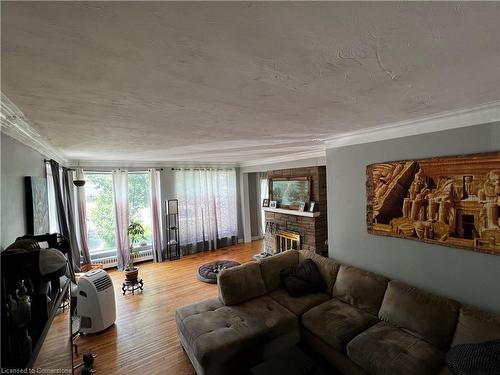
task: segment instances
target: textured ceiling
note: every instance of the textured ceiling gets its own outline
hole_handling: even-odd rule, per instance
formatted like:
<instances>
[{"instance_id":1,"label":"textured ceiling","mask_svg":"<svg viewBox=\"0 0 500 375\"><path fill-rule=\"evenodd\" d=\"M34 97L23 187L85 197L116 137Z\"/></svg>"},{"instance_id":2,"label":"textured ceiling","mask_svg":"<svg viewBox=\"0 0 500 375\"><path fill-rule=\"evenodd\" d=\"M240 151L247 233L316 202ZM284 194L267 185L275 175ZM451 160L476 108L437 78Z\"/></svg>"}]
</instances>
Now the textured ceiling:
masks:
<instances>
[{"instance_id":1,"label":"textured ceiling","mask_svg":"<svg viewBox=\"0 0 500 375\"><path fill-rule=\"evenodd\" d=\"M242 161L277 156L320 148L322 139L344 133L470 107L498 100L500 96L500 3L353 3L194 3L142 2L32 3L3 1L2 6L2 91L22 110L36 130L70 159L159 161L164 160Z\"/></svg>"}]
</instances>

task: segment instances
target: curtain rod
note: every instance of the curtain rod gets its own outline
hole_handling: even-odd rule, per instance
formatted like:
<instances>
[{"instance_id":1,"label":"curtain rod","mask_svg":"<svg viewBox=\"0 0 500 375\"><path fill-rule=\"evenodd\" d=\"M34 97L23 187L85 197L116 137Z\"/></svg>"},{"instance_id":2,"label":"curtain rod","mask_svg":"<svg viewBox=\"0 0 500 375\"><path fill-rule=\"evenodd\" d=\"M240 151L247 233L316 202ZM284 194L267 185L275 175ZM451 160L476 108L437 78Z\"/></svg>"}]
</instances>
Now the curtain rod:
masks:
<instances>
[{"instance_id":1,"label":"curtain rod","mask_svg":"<svg viewBox=\"0 0 500 375\"><path fill-rule=\"evenodd\" d=\"M107 169L101 169L87 168L81 167L84 171L88 172L103 173L109 173L113 171L114 170L122 171L127 171L132 174L135 173L139 173L148 171L150 169L159 170L163 171L163 168L159 168L135 169L115 168Z\"/></svg>"},{"instance_id":2,"label":"curtain rod","mask_svg":"<svg viewBox=\"0 0 500 375\"><path fill-rule=\"evenodd\" d=\"M188 168L190 167L184 168L173 168L175 167L171 168L172 171L191 170L195 170L193 171L200 170L212 170L227 171L231 171L236 169L234 168L226 168L208 167L194 167Z\"/></svg>"},{"instance_id":3,"label":"curtain rod","mask_svg":"<svg viewBox=\"0 0 500 375\"><path fill-rule=\"evenodd\" d=\"M117 168L109 169L97 169L89 168L87 169L82 167L82 168L85 173L102 174L108 174L112 173L113 170L122 171L126 171L125 170L130 174L137 174L141 173L148 172L148 169L134 169L136 170L122 169ZM161 169L155 168L149 168L152 169L159 170Z\"/></svg>"},{"instance_id":4,"label":"curtain rod","mask_svg":"<svg viewBox=\"0 0 500 375\"><path fill-rule=\"evenodd\" d=\"M131 166L132 170L141 171L145 170L152 169L163 171L165 169L161 168L144 168L136 167L132 167ZM130 170L130 168L111 168L111 170ZM78 168L81 168L88 171L94 171L92 168L92 167L87 169L84 167L83 166L81 167L78 166ZM51 159L44 159L45 164L46 163L50 163ZM69 170L75 170L77 169L71 168L67 168L63 166L63 168L65 168ZM95 170L95 171L99 171L99 169Z\"/></svg>"},{"instance_id":5,"label":"curtain rod","mask_svg":"<svg viewBox=\"0 0 500 375\"><path fill-rule=\"evenodd\" d=\"M62 169L63 168L64 168L70 171L75 171L75 169L66 167L64 166L62 166L58 163ZM52 159L44 159L45 164L46 163L50 163Z\"/></svg>"}]
</instances>

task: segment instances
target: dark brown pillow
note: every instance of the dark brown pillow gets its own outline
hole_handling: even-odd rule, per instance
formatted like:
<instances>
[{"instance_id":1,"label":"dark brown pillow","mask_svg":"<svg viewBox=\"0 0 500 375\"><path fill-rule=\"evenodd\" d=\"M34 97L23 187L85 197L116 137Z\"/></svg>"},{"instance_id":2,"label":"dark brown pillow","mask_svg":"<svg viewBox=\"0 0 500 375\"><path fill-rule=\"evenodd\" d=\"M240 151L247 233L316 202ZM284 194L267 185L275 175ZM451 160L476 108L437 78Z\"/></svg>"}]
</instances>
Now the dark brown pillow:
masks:
<instances>
[{"instance_id":1,"label":"dark brown pillow","mask_svg":"<svg viewBox=\"0 0 500 375\"><path fill-rule=\"evenodd\" d=\"M446 356L445 362L450 371L454 375L480 374L483 375L496 375L500 374L500 339L481 343L456 345L449 350Z\"/></svg>"},{"instance_id":2,"label":"dark brown pillow","mask_svg":"<svg viewBox=\"0 0 500 375\"><path fill-rule=\"evenodd\" d=\"M287 268L280 271L280 278L283 286L292 297L298 297L307 294L318 292L324 292L327 286L320 274L316 264L311 259L307 259L293 267Z\"/></svg>"}]
</instances>

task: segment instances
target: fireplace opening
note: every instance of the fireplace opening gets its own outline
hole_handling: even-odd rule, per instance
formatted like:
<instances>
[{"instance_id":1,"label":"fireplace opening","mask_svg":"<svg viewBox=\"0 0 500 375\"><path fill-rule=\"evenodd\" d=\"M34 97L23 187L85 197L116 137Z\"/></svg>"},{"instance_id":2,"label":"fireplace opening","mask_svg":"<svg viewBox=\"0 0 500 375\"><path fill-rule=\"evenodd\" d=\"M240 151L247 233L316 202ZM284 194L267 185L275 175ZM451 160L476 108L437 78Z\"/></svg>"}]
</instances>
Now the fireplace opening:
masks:
<instances>
[{"instance_id":1,"label":"fireplace opening","mask_svg":"<svg viewBox=\"0 0 500 375\"><path fill-rule=\"evenodd\" d=\"M301 250L301 242L300 233L292 231L286 230L278 230L275 232L276 244L276 252L279 253L288 250Z\"/></svg>"}]
</instances>

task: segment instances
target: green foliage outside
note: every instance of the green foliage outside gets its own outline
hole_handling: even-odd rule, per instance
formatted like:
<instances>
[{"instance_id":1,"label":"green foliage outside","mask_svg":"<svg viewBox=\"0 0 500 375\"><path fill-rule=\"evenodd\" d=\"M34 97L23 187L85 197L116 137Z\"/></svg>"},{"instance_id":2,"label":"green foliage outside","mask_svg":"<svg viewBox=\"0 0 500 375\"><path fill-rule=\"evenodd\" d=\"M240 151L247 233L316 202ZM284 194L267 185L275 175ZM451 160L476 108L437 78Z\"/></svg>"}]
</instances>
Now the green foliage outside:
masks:
<instances>
[{"instance_id":1,"label":"green foliage outside","mask_svg":"<svg viewBox=\"0 0 500 375\"><path fill-rule=\"evenodd\" d=\"M92 203L88 204L87 214L94 225L94 230L102 242L105 249L115 248L115 224L112 193L112 178L110 174L86 174L86 180L95 187L95 197ZM137 221L142 225L145 231L144 236L148 241L151 239L151 227L149 223L145 223L144 219L141 215L141 210L149 206L149 174L129 174L128 178L129 190L129 222ZM92 242L91 237L88 242Z\"/></svg>"},{"instance_id":2,"label":"green foliage outside","mask_svg":"<svg viewBox=\"0 0 500 375\"><path fill-rule=\"evenodd\" d=\"M145 208L150 206L150 201L149 174L128 174L129 202L129 222L139 222L144 229L144 237L147 241L151 241L151 232L150 217L147 218L148 220L147 224L141 214L141 209Z\"/></svg>"}]
</instances>

